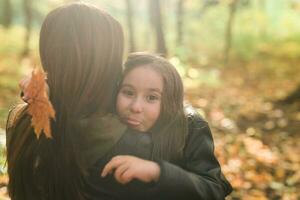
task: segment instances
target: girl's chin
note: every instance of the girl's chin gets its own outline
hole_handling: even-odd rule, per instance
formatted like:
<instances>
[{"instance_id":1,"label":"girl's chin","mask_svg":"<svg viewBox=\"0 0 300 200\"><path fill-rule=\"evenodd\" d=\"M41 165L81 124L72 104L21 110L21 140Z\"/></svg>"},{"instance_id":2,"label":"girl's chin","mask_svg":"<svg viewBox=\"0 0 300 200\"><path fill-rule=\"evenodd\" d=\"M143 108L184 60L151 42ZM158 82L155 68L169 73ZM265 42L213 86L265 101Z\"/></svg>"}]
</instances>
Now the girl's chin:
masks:
<instances>
[{"instance_id":1,"label":"girl's chin","mask_svg":"<svg viewBox=\"0 0 300 200\"><path fill-rule=\"evenodd\" d=\"M140 132L146 132L149 130L147 129L141 125L137 126L131 125L132 124L127 124L129 127Z\"/></svg>"},{"instance_id":2,"label":"girl's chin","mask_svg":"<svg viewBox=\"0 0 300 200\"><path fill-rule=\"evenodd\" d=\"M142 132L146 131L141 127L139 126L135 126L133 125L127 124L129 127L133 129L138 131Z\"/></svg>"}]
</instances>

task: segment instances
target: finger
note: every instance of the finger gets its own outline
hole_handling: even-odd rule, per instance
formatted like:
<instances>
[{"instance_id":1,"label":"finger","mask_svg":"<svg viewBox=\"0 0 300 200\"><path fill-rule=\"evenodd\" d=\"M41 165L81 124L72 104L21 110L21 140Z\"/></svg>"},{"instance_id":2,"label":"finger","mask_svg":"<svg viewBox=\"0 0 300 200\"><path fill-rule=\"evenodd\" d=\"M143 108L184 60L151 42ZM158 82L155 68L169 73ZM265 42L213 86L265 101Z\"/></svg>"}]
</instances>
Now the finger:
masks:
<instances>
[{"instance_id":1,"label":"finger","mask_svg":"<svg viewBox=\"0 0 300 200\"><path fill-rule=\"evenodd\" d=\"M112 172L116 167L117 169L118 163L111 161L108 163L107 163L102 171L101 176L104 177L108 174L112 173Z\"/></svg>"},{"instance_id":2,"label":"finger","mask_svg":"<svg viewBox=\"0 0 300 200\"><path fill-rule=\"evenodd\" d=\"M24 78L20 81L19 82L19 87L23 89L27 87L31 79L31 76L28 76Z\"/></svg>"},{"instance_id":3,"label":"finger","mask_svg":"<svg viewBox=\"0 0 300 200\"><path fill-rule=\"evenodd\" d=\"M126 184L130 182L134 178L134 174L133 174L132 170L129 169L125 171L121 176L122 184Z\"/></svg>"},{"instance_id":4,"label":"finger","mask_svg":"<svg viewBox=\"0 0 300 200\"><path fill-rule=\"evenodd\" d=\"M114 175L115 179L120 183L123 183L122 176L123 173L127 171L126 170L130 169L128 168L130 167L128 163L124 163L121 165L115 170Z\"/></svg>"},{"instance_id":5,"label":"finger","mask_svg":"<svg viewBox=\"0 0 300 200\"><path fill-rule=\"evenodd\" d=\"M101 176L104 177L109 173L113 173L111 172L115 169L125 161L123 159L118 157L115 157L111 159L112 160L107 163L102 171Z\"/></svg>"},{"instance_id":6,"label":"finger","mask_svg":"<svg viewBox=\"0 0 300 200\"><path fill-rule=\"evenodd\" d=\"M19 81L19 87L23 89L25 84L25 78L23 78L23 79Z\"/></svg>"}]
</instances>

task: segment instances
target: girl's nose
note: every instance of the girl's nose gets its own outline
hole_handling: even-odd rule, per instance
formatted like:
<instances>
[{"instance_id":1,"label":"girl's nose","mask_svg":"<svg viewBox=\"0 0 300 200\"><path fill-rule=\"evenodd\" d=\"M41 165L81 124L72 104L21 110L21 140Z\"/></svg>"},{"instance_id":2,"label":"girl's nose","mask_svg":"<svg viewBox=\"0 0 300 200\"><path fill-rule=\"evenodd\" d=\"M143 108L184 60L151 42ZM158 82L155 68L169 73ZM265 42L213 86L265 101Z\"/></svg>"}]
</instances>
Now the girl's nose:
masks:
<instances>
[{"instance_id":1,"label":"girl's nose","mask_svg":"<svg viewBox=\"0 0 300 200\"><path fill-rule=\"evenodd\" d=\"M141 100L137 98L138 99L133 100L130 106L130 110L135 113L139 113L142 112L142 108L143 106Z\"/></svg>"}]
</instances>

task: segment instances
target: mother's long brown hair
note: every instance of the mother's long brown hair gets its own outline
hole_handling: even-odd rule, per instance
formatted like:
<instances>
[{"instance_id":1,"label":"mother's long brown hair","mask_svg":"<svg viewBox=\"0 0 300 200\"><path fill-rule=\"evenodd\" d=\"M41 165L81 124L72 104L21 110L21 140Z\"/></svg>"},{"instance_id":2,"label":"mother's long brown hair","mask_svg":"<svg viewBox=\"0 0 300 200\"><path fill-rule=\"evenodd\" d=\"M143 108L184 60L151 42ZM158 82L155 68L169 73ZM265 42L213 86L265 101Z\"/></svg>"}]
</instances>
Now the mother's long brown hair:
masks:
<instances>
[{"instance_id":1,"label":"mother's long brown hair","mask_svg":"<svg viewBox=\"0 0 300 200\"><path fill-rule=\"evenodd\" d=\"M121 26L115 19L105 12L91 5L80 3L74 3L58 8L49 13L43 23L40 34L40 55L42 66L48 75L48 82L50 94L50 100L56 112L56 119L51 124L53 140L42 136L37 140L30 125L30 117L25 114L17 123L13 131L7 151L9 182L8 190L12 200L26 199L31 200L37 199L70 200L83 199L82 189L84 168L82 168L81 161L74 137L79 131L74 125L77 119L87 118L93 115L104 115L110 112L113 106L113 98L122 70L123 35Z\"/></svg>"}]
</instances>

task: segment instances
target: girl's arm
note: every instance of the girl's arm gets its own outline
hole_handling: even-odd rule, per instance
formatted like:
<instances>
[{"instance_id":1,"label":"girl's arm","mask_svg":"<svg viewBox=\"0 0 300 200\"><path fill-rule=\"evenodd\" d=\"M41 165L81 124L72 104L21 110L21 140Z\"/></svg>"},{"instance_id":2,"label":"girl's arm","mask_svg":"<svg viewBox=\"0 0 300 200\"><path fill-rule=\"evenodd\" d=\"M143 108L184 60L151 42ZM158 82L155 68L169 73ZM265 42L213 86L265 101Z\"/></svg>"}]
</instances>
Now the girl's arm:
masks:
<instances>
[{"instance_id":1,"label":"girl's arm","mask_svg":"<svg viewBox=\"0 0 300 200\"><path fill-rule=\"evenodd\" d=\"M162 172L153 192L158 194L159 197L163 197L167 199L224 199L233 189L222 173L219 163L214 154L214 145L211 131L208 125L197 113L193 112L193 113L188 114L189 124L189 133L184 152L183 168L166 161L158 161Z\"/></svg>"},{"instance_id":2,"label":"girl's arm","mask_svg":"<svg viewBox=\"0 0 300 200\"><path fill-rule=\"evenodd\" d=\"M144 195L146 199L168 199L177 200L187 199L191 200L196 199L212 199L216 200L225 198L232 190L231 186L222 174L220 166L214 154L214 147L212 135L208 124L198 115L192 114L194 115L189 115L189 133L184 151L183 166L181 167L166 161L157 161L158 165L152 161L146 160L133 156L117 156L107 163L102 172L102 176L112 173L119 183L126 184L135 179L148 183L152 181L153 185L147 190L141 191L140 194L135 194L138 196Z\"/></svg>"}]
</instances>

